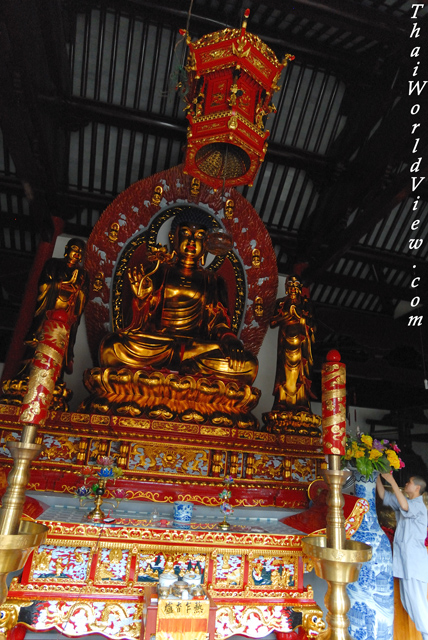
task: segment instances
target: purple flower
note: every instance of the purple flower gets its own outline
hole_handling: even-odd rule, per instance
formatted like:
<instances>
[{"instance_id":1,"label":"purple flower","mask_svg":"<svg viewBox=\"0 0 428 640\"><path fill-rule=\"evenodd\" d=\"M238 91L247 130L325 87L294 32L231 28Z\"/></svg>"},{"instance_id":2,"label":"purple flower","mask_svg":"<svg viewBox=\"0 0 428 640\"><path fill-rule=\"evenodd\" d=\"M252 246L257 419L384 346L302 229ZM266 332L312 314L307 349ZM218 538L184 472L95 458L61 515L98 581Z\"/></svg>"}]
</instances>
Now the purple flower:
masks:
<instances>
[{"instance_id":1,"label":"purple flower","mask_svg":"<svg viewBox=\"0 0 428 640\"><path fill-rule=\"evenodd\" d=\"M381 452L384 451L385 447L383 445L379 440L375 439L373 441L372 448L377 450ZM383 442L385 442L384 440Z\"/></svg>"}]
</instances>

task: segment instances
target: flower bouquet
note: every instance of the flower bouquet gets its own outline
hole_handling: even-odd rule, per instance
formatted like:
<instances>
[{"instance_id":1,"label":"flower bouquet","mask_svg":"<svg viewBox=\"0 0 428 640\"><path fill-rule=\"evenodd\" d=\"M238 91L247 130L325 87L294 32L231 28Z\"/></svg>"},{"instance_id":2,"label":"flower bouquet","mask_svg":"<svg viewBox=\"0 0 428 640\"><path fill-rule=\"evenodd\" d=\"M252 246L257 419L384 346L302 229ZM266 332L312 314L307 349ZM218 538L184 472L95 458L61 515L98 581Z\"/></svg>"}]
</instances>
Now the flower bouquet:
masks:
<instances>
[{"instance_id":1,"label":"flower bouquet","mask_svg":"<svg viewBox=\"0 0 428 640\"><path fill-rule=\"evenodd\" d=\"M374 439L370 436L365 434L361 434L357 428L357 434L354 438L348 435L346 436L345 454L342 458L342 462L348 462L353 466L368 480L374 470L383 473L392 472L393 469L400 469L405 466L404 462L399 458L400 449L396 444L384 439L380 440Z\"/></svg>"}]
</instances>

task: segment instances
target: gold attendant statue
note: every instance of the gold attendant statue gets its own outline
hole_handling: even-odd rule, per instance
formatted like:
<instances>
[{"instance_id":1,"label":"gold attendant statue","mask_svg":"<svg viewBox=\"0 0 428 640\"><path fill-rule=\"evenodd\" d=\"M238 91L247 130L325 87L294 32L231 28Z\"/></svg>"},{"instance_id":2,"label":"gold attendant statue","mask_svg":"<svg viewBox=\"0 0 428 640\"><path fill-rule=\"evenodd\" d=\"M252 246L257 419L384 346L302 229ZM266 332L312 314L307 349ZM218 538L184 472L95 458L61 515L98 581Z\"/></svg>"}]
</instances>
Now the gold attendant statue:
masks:
<instances>
[{"instance_id":1,"label":"gold attendant statue","mask_svg":"<svg viewBox=\"0 0 428 640\"><path fill-rule=\"evenodd\" d=\"M72 321L68 348L64 361L64 368L66 373L73 373L73 349L80 320L88 297L89 287L89 276L87 271L80 266L85 248L85 242L78 238L72 238L66 245L63 259L53 258L47 261L38 283L38 290L37 305L33 321L26 340L29 350L27 354L27 361L33 357L39 331L46 317L46 312L53 309L63 309Z\"/></svg>"},{"instance_id":2,"label":"gold attendant statue","mask_svg":"<svg viewBox=\"0 0 428 640\"><path fill-rule=\"evenodd\" d=\"M302 285L293 275L286 280L286 297L277 301L275 312L270 323L271 328L279 326L277 365L274 391L275 399L274 408L286 408L294 410L305 410L310 411L310 398L315 396L311 393L311 374L313 363L312 350L315 328L309 300L302 293Z\"/></svg>"},{"instance_id":3,"label":"gold attendant statue","mask_svg":"<svg viewBox=\"0 0 428 640\"><path fill-rule=\"evenodd\" d=\"M85 248L85 242L78 238L73 238L67 242L63 259L51 258L45 264L38 283L38 292L34 317L25 340L27 348L21 365L21 369L15 379L7 380L3 383L3 392L4 396L0 401L5 404L20 404L28 388L28 379L31 365L38 343L40 333L48 311L55 309L60 309L66 312L71 322L69 341L61 372L57 382L52 402L51 409L64 411L68 410L68 402L71 397L72 392L66 388L63 378L64 372L69 374L73 372L74 345L79 324L89 294L89 273L80 266Z\"/></svg>"},{"instance_id":4,"label":"gold attendant statue","mask_svg":"<svg viewBox=\"0 0 428 640\"><path fill-rule=\"evenodd\" d=\"M170 238L174 251L171 255L159 249L151 257L157 263L148 272L142 265L129 269L128 274L133 296L131 322L127 328L107 335L100 345L100 367L139 369L149 367L174 371L182 375L196 374L249 384L253 382L257 373L257 360L252 354L245 350L241 342L232 331L228 308L226 287L221 277L202 267L206 254L206 244L212 224L210 217L201 210L191 207L182 207L175 216L171 227Z\"/></svg>"},{"instance_id":5,"label":"gold attendant statue","mask_svg":"<svg viewBox=\"0 0 428 640\"><path fill-rule=\"evenodd\" d=\"M287 279L286 286L286 297L277 300L275 311L270 323L271 328L279 326L277 362L274 391L275 401L271 411L263 414L263 419L269 432L290 433L313 437L321 437L320 428L321 418L311 412L310 399L315 397L311 390L311 376L313 364L312 347L314 340L315 326L310 303L307 297L302 294L302 286L296 277L292 276Z\"/></svg>"}]
</instances>

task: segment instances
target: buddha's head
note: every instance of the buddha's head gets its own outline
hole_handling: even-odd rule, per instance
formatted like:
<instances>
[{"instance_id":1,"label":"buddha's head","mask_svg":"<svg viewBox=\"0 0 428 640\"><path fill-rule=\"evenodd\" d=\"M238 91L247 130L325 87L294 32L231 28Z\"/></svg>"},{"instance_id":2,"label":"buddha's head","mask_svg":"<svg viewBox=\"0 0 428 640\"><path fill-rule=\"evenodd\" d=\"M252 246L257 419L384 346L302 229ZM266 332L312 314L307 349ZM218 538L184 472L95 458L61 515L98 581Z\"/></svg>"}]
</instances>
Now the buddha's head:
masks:
<instances>
[{"instance_id":1,"label":"buddha's head","mask_svg":"<svg viewBox=\"0 0 428 640\"><path fill-rule=\"evenodd\" d=\"M82 260L85 247L85 242L78 238L73 238L69 240L65 248L64 257L66 260L68 266L73 267L78 265Z\"/></svg>"},{"instance_id":2,"label":"buddha's head","mask_svg":"<svg viewBox=\"0 0 428 640\"><path fill-rule=\"evenodd\" d=\"M191 207L186 207L179 211L175 216L171 226L170 236L170 240L173 247L178 256L179 263L189 266L196 266L200 260L203 260L206 254L205 241L209 230L212 226L212 220L209 215L199 209Z\"/></svg>"}]
</instances>

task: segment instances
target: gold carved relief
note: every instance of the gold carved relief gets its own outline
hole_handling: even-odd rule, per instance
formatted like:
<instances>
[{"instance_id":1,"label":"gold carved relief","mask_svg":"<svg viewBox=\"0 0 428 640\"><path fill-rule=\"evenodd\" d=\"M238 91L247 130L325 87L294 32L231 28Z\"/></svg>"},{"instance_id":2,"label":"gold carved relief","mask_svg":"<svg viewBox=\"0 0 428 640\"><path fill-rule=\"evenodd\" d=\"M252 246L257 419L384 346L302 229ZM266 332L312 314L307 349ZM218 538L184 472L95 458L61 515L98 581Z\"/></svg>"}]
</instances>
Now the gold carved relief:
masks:
<instances>
[{"instance_id":1,"label":"gold carved relief","mask_svg":"<svg viewBox=\"0 0 428 640\"><path fill-rule=\"evenodd\" d=\"M230 554L218 554L214 562L214 575L215 577L214 588L243 588L243 575L244 561L243 556L233 554L229 555Z\"/></svg>"},{"instance_id":2,"label":"gold carved relief","mask_svg":"<svg viewBox=\"0 0 428 640\"><path fill-rule=\"evenodd\" d=\"M163 187L160 185L156 185L155 187L152 195L151 204L155 205L159 205L161 201L163 194Z\"/></svg>"}]
</instances>

